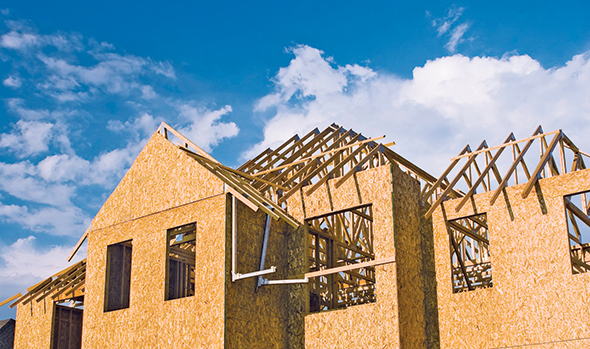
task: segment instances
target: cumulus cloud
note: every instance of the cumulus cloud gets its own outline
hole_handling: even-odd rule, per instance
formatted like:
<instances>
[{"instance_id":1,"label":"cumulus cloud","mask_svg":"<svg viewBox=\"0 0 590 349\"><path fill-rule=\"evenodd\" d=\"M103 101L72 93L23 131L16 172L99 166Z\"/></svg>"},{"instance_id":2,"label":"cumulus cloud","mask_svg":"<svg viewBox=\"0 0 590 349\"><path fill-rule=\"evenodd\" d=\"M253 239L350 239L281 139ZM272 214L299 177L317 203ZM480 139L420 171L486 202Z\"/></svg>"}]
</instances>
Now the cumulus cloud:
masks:
<instances>
[{"instance_id":1,"label":"cumulus cloud","mask_svg":"<svg viewBox=\"0 0 590 349\"><path fill-rule=\"evenodd\" d=\"M0 291L0 299L5 299L46 278L82 259L86 254L86 248L84 245L71 262L67 262L64 256L69 254L73 246L61 246L57 245L49 246L41 246L34 236L28 236L17 240L13 244L6 245L0 243L0 277L3 281L3 286Z\"/></svg>"},{"instance_id":2,"label":"cumulus cloud","mask_svg":"<svg viewBox=\"0 0 590 349\"><path fill-rule=\"evenodd\" d=\"M455 155L468 143L477 144L486 138L490 144L498 144L512 131L520 138L528 137L540 123L547 130L562 128L582 149L590 149L590 140L586 136L589 130L590 90L590 52L575 56L565 66L545 69L534 59L526 55L513 55L500 58L488 57L468 57L457 55L439 58L415 68L411 79L405 79L382 72L378 73L365 66L367 79L360 79L348 68L336 64L332 59L324 58L321 51L308 46L299 46L292 51L295 57L288 66L281 68L274 79L275 91L261 98L255 106L255 110L273 112L264 128L264 140L244 153L243 158L249 158L270 146L276 146L296 133L303 134L317 126L326 127L334 122L369 136L378 136L384 133L397 143L394 149L437 176L448 164L449 158Z\"/></svg>"},{"instance_id":3,"label":"cumulus cloud","mask_svg":"<svg viewBox=\"0 0 590 349\"><path fill-rule=\"evenodd\" d=\"M48 150L48 143L51 139L53 124L45 122L19 120L16 124L11 133L0 134L0 148L7 148L22 156L27 156L39 154Z\"/></svg>"},{"instance_id":4,"label":"cumulus cloud","mask_svg":"<svg viewBox=\"0 0 590 349\"><path fill-rule=\"evenodd\" d=\"M231 106L227 105L218 110L210 110L206 108L201 108L193 106L189 104L184 104L179 106L179 114L181 121L185 126L178 127L178 131L194 142L205 151L211 151L212 147L217 146L222 139L237 136L239 130L238 126L232 122L221 122L220 119L232 111Z\"/></svg>"},{"instance_id":5,"label":"cumulus cloud","mask_svg":"<svg viewBox=\"0 0 590 349\"><path fill-rule=\"evenodd\" d=\"M35 232L42 232L56 236L65 236L78 237L82 235L91 222L91 218L79 208L72 205L65 207L44 207L37 209L31 209L25 206L11 205L5 205L0 202L0 220L12 223L16 223L28 230ZM67 255L66 253L62 258Z\"/></svg>"}]
</instances>

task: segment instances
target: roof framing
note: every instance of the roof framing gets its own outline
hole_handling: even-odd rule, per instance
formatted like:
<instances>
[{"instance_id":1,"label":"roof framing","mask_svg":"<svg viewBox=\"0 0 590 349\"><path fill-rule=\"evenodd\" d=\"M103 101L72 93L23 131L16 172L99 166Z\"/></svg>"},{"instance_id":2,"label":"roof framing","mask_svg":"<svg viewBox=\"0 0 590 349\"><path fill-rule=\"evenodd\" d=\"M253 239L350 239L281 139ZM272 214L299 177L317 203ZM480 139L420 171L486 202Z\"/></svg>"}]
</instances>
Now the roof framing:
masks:
<instances>
[{"instance_id":1,"label":"roof framing","mask_svg":"<svg viewBox=\"0 0 590 349\"><path fill-rule=\"evenodd\" d=\"M578 149L568 137L560 130L544 133L541 126L538 126L531 136L527 138L516 140L512 132L503 143L497 146L488 147L485 139L474 152L468 144L456 157L451 159L451 163L435 183L424 193L422 200L427 201L430 195L436 193L436 199L426 213L426 217L430 217L435 209L444 201L459 194L462 199L455 208L456 213L470 200L475 193L493 191L489 205L493 205L511 181L514 185L519 185L519 172L526 177L526 184L521 193L523 199L527 197L540 179L567 173L568 169L567 160L571 159L570 172L586 168L583 157L590 157L590 155ZM532 173L525 160L525 155L531 156L530 150L533 143L537 143L539 147L539 158ZM456 190L454 195L450 195L463 178L467 191ZM503 174L499 169L501 159L510 164ZM460 163L464 163L459 171L454 173L453 179L449 181L451 172ZM511 149L512 159L503 156L505 149ZM567 152L572 154L566 157ZM446 188L442 187L447 182Z\"/></svg>"},{"instance_id":2,"label":"roof framing","mask_svg":"<svg viewBox=\"0 0 590 349\"><path fill-rule=\"evenodd\" d=\"M0 303L0 307L13 301L15 301L8 307L12 308L21 303L24 305L34 300L38 303L47 297L51 297L53 301L61 301L77 297L83 296L84 292L86 272L86 258L80 261L42 281L30 287L24 293L19 293L11 297Z\"/></svg>"},{"instance_id":3,"label":"roof framing","mask_svg":"<svg viewBox=\"0 0 590 349\"><path fill-rule=\"evenodd\" d=\"M386 136L377 137L369 139L351 129L347 130L337 124L333 124L322 131L316 128L301 138L296 135L281 145L275 150L267 149L251 160L243 164L238 170L257 178L249 181L250 185L281 206L292 195L305 187L304 195L309 196L330 179L340 178L335 184L336 188L340 187L347 179L359 172L367 169L390 164L395 164L421 182L423 186L432 186L437 179L387 147L395 143L385 145L376 142ZM442 183L442 188L446 188L446 184ZM458 194L451 190L451 194Z\"/></svg>"}]
</instances>

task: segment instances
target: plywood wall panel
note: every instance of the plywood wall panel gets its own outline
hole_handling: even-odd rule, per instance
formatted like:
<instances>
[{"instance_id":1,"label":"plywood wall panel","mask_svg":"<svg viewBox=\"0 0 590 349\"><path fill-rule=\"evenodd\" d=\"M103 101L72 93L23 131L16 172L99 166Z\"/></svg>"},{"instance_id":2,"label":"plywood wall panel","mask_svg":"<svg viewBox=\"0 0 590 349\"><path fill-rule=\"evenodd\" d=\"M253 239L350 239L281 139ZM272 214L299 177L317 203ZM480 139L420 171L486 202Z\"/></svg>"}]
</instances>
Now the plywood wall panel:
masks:
<instances>
[{"instance_id":1,"label":"plywood wall panel","mask_svg":"<svg viewBox=\"0 0 590 349\"><path fill-rule=\"evenodd\" d=\"M441 342L441 348L489 348L504 347L551 348L584 347L584 340L590 337L590 327L587 320L590 312L590 299L589 294L590 274L572 275L563 196L590 190L590 171L585 170L539 180L539 190L533 190L525 200L521 196L524 185L513 186L506 189L507 197L500 196L494 206L489 206L490 192L475 195L472 203L455 212L456 199L445 202L444 212L449 220L476 213L486 212L490 229L490 244L493 284L492 288L456 294L452 294L450 279L449 244L442 209L438 208L433 218ZM510 216L509 207L514 215Z\"/></svg>"},{"instance_id":2,"label":"plywood wall panel","mask_svg":"<svg viewBox=\"0 0 590 349\"><path fill-rule=\"evenodd\" d=\"M15 349L49 349L51 345L52 319L54 310L52 302L46 299L45 301L37 302L34 300L25 305L19 304L17 307L17 314L15 331L14 346Z\"/></svg>"},{"instance_id":3,"label":"plywood wall panel","mask_svg":"<svg viewBox=\"0 0 590 349\"><path fill-rule=\"evenodd\" d=\"M143 348L147 346L167 348L223 348L223 338L225 267L225 195L218 195L203 200L97 230L89 234L89 239L83 343L83 348ZM195 296L172 300L164 301L166 245L166 230L192 222L197 222L197 247ZM133 244L130 308L103 313L106 249L107 245L131 239Z\"/></svg>"},{"instance_id":4,"label":"plywood wall panel","mask_svg":"<svg viewBox=\"0 0 590 349\"><path fill-rule=\"evenodd\" d=\"M290 348L290 339L288 333L290 310L289 292L293 286L283 285L266 286L256 289L257 277L243 279L232 282L229 267L226 272L225 303L225 342L227 348ZM266 214L261 210L254 212L238 200L237 205L237 261L238 273L245 274L259 270L266 223ZM265 262L265 270L275 265L277 272L264 277L276 280L295 278L289 264L289 236L296 234L296 230L283 221L271 219ZM231 229L226 232L227 244L231 247ZM227 262L231 261L231 252L228 247L226 258ZM231 219L231 210L228 214L228 219Z\"/></svg>"},{"instance_id":5,"label":"plywood wall panel","mask_svg":"<svg viewBox=\"0 0 590 349\"><path fill-rule=\"evenodd\" d=\"M311 314L305 316L305 348L422 348L426 346L426 334L423 272L425 268L432 268L426 275L432 278L434 274L433 263L423 265L422 240L423 236L428 236L429 230L421 226L418 182L395 167L384 166L357 173L346 181L338 188L334 188L338 179L330 180L309 196L292 196L288 202L291 213L297 218L310 217L367 203L372 204L373 211L374 243L376 259L396 256L398 263L376 267L376 285L377 303L354 306L344 309ZM429 308L436 313L436 307ZM438 329L430 331L437 334ZM433 300L431 295L430 302L436 304ZM430 344L435 345L436 339Z\"/></svg>"},{"instance_id":6,"label":"plywood wall panel","mask_svg":"<svg viewBox=\"0 0 590 349\"><path fill-rule=\"evenodd\" d=\"M107 200L92 222L92 230L101 229L111 225L127 221L206 198L223 192L223 184L218 178L202 167L195 161L158 133L154 133L119 184Z\"/></svg>"}]
</instances>

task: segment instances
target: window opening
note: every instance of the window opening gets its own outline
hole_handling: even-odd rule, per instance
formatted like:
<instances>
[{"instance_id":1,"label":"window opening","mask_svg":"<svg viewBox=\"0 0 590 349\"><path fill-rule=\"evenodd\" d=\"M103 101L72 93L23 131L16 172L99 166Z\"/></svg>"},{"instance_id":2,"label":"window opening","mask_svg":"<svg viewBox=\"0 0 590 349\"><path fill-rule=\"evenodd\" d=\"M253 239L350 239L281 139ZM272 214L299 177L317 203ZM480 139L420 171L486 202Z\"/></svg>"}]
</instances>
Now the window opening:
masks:
<instances>
[{"instance_id":1,"label":"window opening","mask_svg":"<svg viewBox=\"0 0 590 349\"><path fill-rule=\"evenodd\" d=\"M195 287L196 231L196 223L192 223L167 230L167 256L166 295L165 299L169 300L187 297L194 295Z\"/></svg>"},{"instance_id":2,"label":"window opening","mask_svg":"<svg viewBox=\"0 0 590 349\"><path fill-rule=\"evenodd\" d=\"M105 290L105 305L104 310L105 312L127 308L129 307L130 291L131 262L132 252L132 241L127 241L107 246L107 260Z\"/></svg>"},{"instance_id":3,"label":"window opening","mask_svg":"<svg viewBox=\"0 0 590 349\"><path fill-rule=\"evenodd\" d=\"M54 307L52 335L52 349L77 349L81 348L82 325L83 315L83 310L76 307L66 306L56 304Z\"/></svg>"},{"instance_id":4,"label":"window opening","mask_svg":"<svg viewBox=\"0 0 590 349\"><path fill-rule=\"evenodd\" d=\"M451 273L453 293L469 291L479 288L483 288L492 287L492 269L490 257L489 242L489 230L487 220L487 213L480 214L448 221L448 227L451 255Z\"/></svg>"},{"instance_id":5,"label":"window opening","mask_svg":"<svg viewBox=\"0 0 590 349\"><path fill-rule=\"evenodd\" d=\"M308 253L310 272L375 260L373 245L373 228L372 205L368 204L307 219L309 246ZM349 306L375 302L376 298L375 285L375 267L371 266L313 278L309 280L310 306L310 312L318 312L333 309L345 308Z\"/></svg>"},{"instance_id":6,"label":"window opening","mask_svg":"<svg viewBox=\"0 0 590 349\"><path fill-rule=\"evenodd\" d=\"M570 195L564 197L568 235L569 239L571 263L572 263L572 274L584 273L590 271L590 224L588 195L590 192L581 193Z\"/></svg>"}]
</instances>

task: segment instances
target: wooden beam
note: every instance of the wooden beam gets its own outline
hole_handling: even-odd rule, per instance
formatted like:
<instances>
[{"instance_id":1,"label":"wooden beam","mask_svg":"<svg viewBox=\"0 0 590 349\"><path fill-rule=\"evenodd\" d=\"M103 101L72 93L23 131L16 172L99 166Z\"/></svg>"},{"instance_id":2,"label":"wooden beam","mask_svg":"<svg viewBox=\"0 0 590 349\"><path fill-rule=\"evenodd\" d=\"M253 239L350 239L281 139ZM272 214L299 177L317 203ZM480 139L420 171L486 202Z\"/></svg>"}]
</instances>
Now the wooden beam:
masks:
<instances>
[{"instance_id":1,"label":"wooden beam","mask_svg":"<svg viewBox=\"0 0 590 349\"><path fill-rule=\"evenodd\" d=\"M20 293L17 294L1 302L0 303L0 307L18 298L22 296L22 294Z\"/></svg>"},{"instance_id":2,"label":"wooden beam","mask_svg":"<svg viewBox=\"0 0 590 349\"><path fill-rule=\"evenodd\" d=\"M476 154L487 151L494 150L499 148L503 148L514 144L520 143L542 137L554 134L561 132L561 130L557 130L551 132L539 134L534 134L533 136L519 140L512 141L507 143L503 143L503 144L482 150L473 152L474 153L468 154L460 155L453 158L450 160L462 159L460 158L466 157L472 154ZM537 127L540 128L541 126Z\"/></svg>"},{"instance_id":3,"label":"wooden beam","mask_svg":"<svg viewBox=\"0 0 590 349\"><path fill-rule=\"evenodd\" d=\"M387 264L394 263L395 261L395 257L389 257L387 258L379 259L371 261L358 263L344 266L331 268L318 271L310 272L305 274L305 278L311 278L320 276L324 276L356 269Z\"/></svg>"},{"instance_id":4,"label":"wooden beam","mask_svg":"<svg viewBox=\"0 0 590 349\"><path fill-rule=\"evenodd\" d=\"M165 122L162 122L158 128L156 132L162 134L161 130L165 130L170 132L180 139L188 145L189 145L195 149L199 155L203 156L214 162L219 163L219 161L218 161L191 141L187 138L181 134Z\"/></svg>"},{"instance_id":5,"label":"wooden beam","mask_svg":"<svg viewBox=\"0 0 590 349\"><path fill-rule=\"evenodd\" d=\"M88 227L84 234L82 236L74 247L72 251L68 257L67 258L68 263L75 255L78 251L79 249L87 238L88 234L91 229L91 227Z\"/></svg>"},{"instance_id":6,"label":"wooden beam","mask_svg":"<svg viewBox=\"0 0 590 349\"><path fill-rule=\"evenodd\" d=\"M449 221L449 224L455 229L475 240L489 245L489 240L483 237L478 235L462 225L457 223L454 221Z\"/></svg>"},{"instance_id":7,"label":"wooden beam","mask_svg":"<svg viewBox=\"0 0 590 349\"><path fill-rule=\"evenodd\" d=\"M255 173L254 176L258 176L279 170L285 168L312 160L332 153L352 147L384 138L385 138L385 134L384 136L372 138L362 141L361 141L341 147L327 151L321 153L316 155L305 158L283 165L267 170Z\"/></svg>"},{"instance_id":8,"label":"wooden beam","mask_svg":"<svg viewBox=\"0 0 590 349\"><path fill-rule=\"evenodd\" d=\"M477 156L477 153L474 153L474 155L470 157L463 167L455 177L449 184L448 186L438 198L432 205L425 215L426 218L429 218L437 207L441 204L445 197L452 189L460 179L465 172L470 166ZM481 150L486 144L484 140L476 150ZM447 176L442 176L445 177Z\"/></svg>"},{"instance_id":9,"label":"wooden beam","mask_svg":"<svg viewBox=\"0 0 590 349\"><path fill-rule=\"evenodd\" d=\"M527 183L521 195L522 199L526 199L532 190L534 186L537 182L540 176L540 174L548 160L551 158L552 153L554 149L557 145L562 137L561 129L557 131L560 132L556 134L550 144L540 162L539 162L530 179Z\"/></svg>"},{"instance_id":10,"label":"wooden beam","mask_svg":"<svg viewBox=\"0 0 590 349\"><path fill-rule=\"evenodd\" d=\"M505 148L504 147L499 148L494 156L479 176L477 180L475 181L470 189L459 203L455 208L455 212L459 212L461 209L471 197L475 192L477 188L482 181L495 164L495 163L501 155ZM504 144L507 144L510 140L514 140L515 138L513 133L510 134L505 141Z\"/></svg>"},{"instance_id":11,"label":"wooden beam","mask_svg":"<svg viewBox=\"0 0 590 349\"><path fill-rule=\"evenodd\" d=\"M573 204L569 198L565 198L565 204L566 208L576 216L583 222L588 226L590 227L590 218L581 210L574 204Z\"/></svg>"},{"instance_id":12,"label":"wooden beam","mask_svg":"<svg viewBox=\"0 0 590 349\"><path fill-rule=\"evenodd\" d=\"M490 200L490 207L494 204L500 194L507 185L509 179L519 163L523 161L524 156L534 141L534 139L530 139L525 146L518 156L513 162L510 168L504 177L501 183L492 196ZM539 132L543 132L541 126L538 127L533 134L534 135Z\"/></svg>"}]
</instances>

